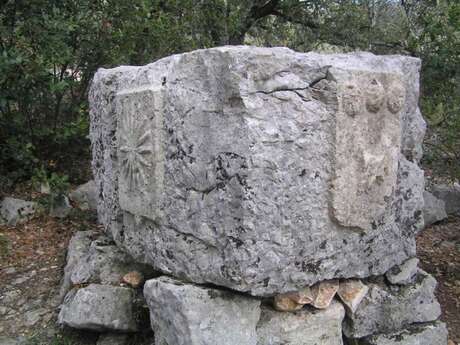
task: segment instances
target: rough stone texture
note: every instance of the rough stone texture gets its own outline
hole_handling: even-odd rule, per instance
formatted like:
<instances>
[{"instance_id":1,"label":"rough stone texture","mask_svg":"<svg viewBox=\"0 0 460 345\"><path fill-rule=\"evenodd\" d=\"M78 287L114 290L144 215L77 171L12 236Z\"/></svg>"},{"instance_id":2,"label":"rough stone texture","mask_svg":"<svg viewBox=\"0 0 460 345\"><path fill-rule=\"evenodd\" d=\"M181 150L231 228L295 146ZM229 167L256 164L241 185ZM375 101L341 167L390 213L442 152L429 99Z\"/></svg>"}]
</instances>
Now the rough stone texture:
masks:
<instances>
[{"instance_id":1,"label":"rough stone texture","mask_svg":"<svg viewBox=\"0 0 460 345\"><path fill-rule=\"evenodd\" d=\"M414 325L402 331L388 334L381 334L365 338L359 341L359 345L447 345L448 339L447 340L448 334L447 329L445 324L441 322L436 322L434 323Z\"/></svg>"},{"instance_id":2,"label":"rough stone texture","mask_svg":"<svg viewBox=\"0 0 460 345\"><path fill-rule=\"evenodd\" d=\"M134 301L135 297L133 290L129 288L107 286L105 285L92 284L88 286L80 289L76 288L70 291L65 298L58 317L58 323L79 329L84 329L98 331L105 331L110 330L130 332L137 331L137 326Z\"/></svg>"},{"instance_id":3,"label":"rough stone texture","mask_svg":"<svg viewBox=\"0 0 460 345\"><path fill-rule=\"evenodd\" d=\"M445 207L445 201L441 200L436 197L431 193L427 191L424 191L424 207L423 212L425 227L429 226L435 223L443 220L447 218L447 215Z\"/></svg>"},{"instance_id":4,"label":"rough stone texture","mask_svg":"<svg viewBox=\"0 0 460 345\"><path fill-rule=\"evenodd\" d=\"M276 312L270 308L264 307L262 309L260 320L257 326L257 345L282 345L286 344L293 345L317 344L326 345L342 345L342 322L345 313L342 305L335 300L328 309L322 310L314 310L311 308L305 308L300 311L289 313Z\"/></svg>"},{"instance_id":5,"label":"rough stone texture","mask_svg":"<svg viewBox=\"0 0 460 345\"><path fill-rule=\"evenodd\" d=\"M386 277L391 284L406 285L414 282L418 269L419 259L415 258L407 259L403 264L396 266L391 269L386 273Z\"/></svg>"},{"instance_id":6,"label":"rough stone texture","mask_svg":"<svg viewBox=\"0 0 460 345\"><path fill-rule=\"evenodd\" d=\"M171 56L143 67L122 67L97 71L90 91L93 170L99 198L99 218L117 242L138 260L153 265L157 270L198 283L212 283L263 297L293 291L327 279L381 275L393 266L415 255L415 235L422 226L424 176L418 165L425 125L418 108L419 76L420 61L414 58L397 56L376 56L368 53L338 54L297 53L285 48L240 47L216 48ZM347 151L345 161L340 153Z\"/></svg>"},{"instance_id":7,"label":"rough stone texture","mask_svg":"<svg viewBox=\"0 0 460 345\"><path fill-rule=\"evenodd\" d=\"M456 183L452 185L433 185L432 190L433 195L439 199L443 200L445 203L445 209L447 214L460 215L460 185Z\"/></svg>"},{"instance_id":8,"label":"rough stone texture","mask_svg":"<svg viewBox=\"0 0 460 345\"><path fill-rule=\"evenodd\" d=\"M50 209L50 215L51 217L60 218L62 219L67 217L70 212L72 208L72 207L67 196L62 195L55 200Z\"/></svg>"},{"instance_id":9,"label":"rough stone texture","mask_svg":"<svg viewBox=\"0 0 460 345\"><path fill-rule=\"evenodd\" d=\"M160 277L146 282L144 286L144 295L149 306L152 326L155 333L155 345L232 345L237 344L256 345L256 325L260 316L260 301L228 292L181 283L180 281L165 277Z\"/></svg>"},{"instance_id":10,"label":"rough stone texture","mask_svg":"<svg viewBox=\"0 0 460 345\"><path fill-rule=\"evenodd\" d=\"M369 292L360 304L354 314L347 314L344 324L344 332L347 337L352 338L358 338L377 333L384 333L393 332L401 329L412 323L429 322L437 319L441 313L440 306L435 297L434 292L436 285L435 279L430 275L420 270L413 285L397 286L387 286L384 282L376 283L369 283Z\"/></svg>"},{"instance_id":11,"label":"rough stone texture","mask_svg":"<svg viewBox=\"0 0 460 345\"><path fill-rule=\"evenodd\" d=\"M91 180L86 183L78 187L73 191L69 195L70 200L76 203L79 208L83 210L96 210L97 208L98 197L97 196L97 189L94 180Z\"/></svg>"},{"instance_id":12,"label":"rough stone texture","mask_svg":"<svg viewBox=\"0 0 460 345\"><path fill-rule=\"evenodd\" d=\"M292 298L291 297L290 293L285 293L287 294L282 294L274 296L273 305L274 309L275 309L282 312L290 312L299 310L303 308L304 304L298 303Z\"/></svg>"},{"instance_id":13,"label":"rough stone texture","mask_svg":"<svg viewBox=\"0 0 460 345\"><path fill-rule=\"evenodd\" d=\"M61 284L60 295L61 301L72 287L71 276L75 268L80 260L88 253L91 243L94 239L98 237L97 233L93 231L79 231L74 234L71 239L68 246L67 253L66 261L66 265L64 269L64 273Z\"/></svg>"},{"instance_id":14,"label":"rough stone texture","mask_svg":"<svg viewBox=\"0 0 460 345\"><path fill-rule=\"evenodd\" d=\"M117 285L123 281L123 276L132 271L139 271L144 272L151 278L153 270L146 265L134 262L132 257L115 245L110 239L105 236L101 236L91 243L86 253L79 259L77 264L73 267L70 279L72 284L75 285L91 283L95 283Z\"/></svg>"},{"instance_id":15,"label":"rough stone texture","mask_svg":"<svg viewBox=\"0 0 460 345\"><path fill-rule=\"evenodd\" d=\"M315 308L322 309L329 307L329 306L337 292L339 288L339 280L333 280L329 281L321 282L314 285L311 289L313 296L313 300L311 303Z\"/></svg>"},{"instance_id":16,"label":"rough stone texture","mask_svg":"<svg viewBox=\"0 0 460 345\"><path fill-rule=\"evenodd\" d=\"M369 288L358 279L348 279L350 280L341 281L337 294L344 305L346 309L347 313L353 314L356 310L359 305L366 295L367 295Z\"/></svg>"},{"instance_id":17,"label":"rough stone texture","mask_svg":"<svg viewBox=\"0 0 460 345\"><path fill-rule=\"evenodd\" d=\"M139 287L143 284L144 280L143 274L137 271L131 271L124 275L122 279L122 282L129 285L134 288L138 288Z\"/></svg>"},{"instance_id":18,"label":"rough stone texture","mask_svg":"<svg viewBox=\"0 0 460 345\"><path fill-rule=\"evenodd\" d=\"M24 222L30 219L35 212L36 206L35 202L26 201L19 199L9 197L5 197L0 204L0 223L4 222L10 226L15 226L16 224Z\"/></svg>"}]
</instances>

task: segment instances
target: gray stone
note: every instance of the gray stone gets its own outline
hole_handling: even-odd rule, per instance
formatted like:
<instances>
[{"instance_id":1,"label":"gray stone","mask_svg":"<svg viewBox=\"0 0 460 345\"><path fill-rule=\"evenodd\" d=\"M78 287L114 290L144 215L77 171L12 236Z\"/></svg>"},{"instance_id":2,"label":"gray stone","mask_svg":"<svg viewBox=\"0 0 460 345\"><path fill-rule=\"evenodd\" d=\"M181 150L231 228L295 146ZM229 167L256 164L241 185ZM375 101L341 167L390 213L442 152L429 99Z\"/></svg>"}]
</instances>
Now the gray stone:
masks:
<instances>
[{"instance_id":1,"label":"gray stone","mask_svg":"<svg viewBox=\"0 0 460 345\"><path fill-rule=\"evenodd\" d=\"M68 293L62 305L58 318L59 323L73 328L100 331L106 331L110 330L130 332L138 330L134 301L135 296L133 290L129 288L108 286L103 285L92 284L80 289L75 288Z\"/></svg>"},{"instance_id":2,"label":"gray stone","mask_svg":"<svg viewBox=\"0 0 460 345\"><path fill-rule=\"evenodd\" d=\"M9 197L5 197L0 204L0 218L3 219L6 224L10 226L14 226L19 223L23 223L31 218L35 212L36 206L35 202L26 201L19 199Z\"/></svg>"},{"instance_id":3,"label":"gray stone","mask_svg":"<svg viewBox=\"0 0 460 345\"><path fill-rule=\"evenodd\" d=\"M434 292L436 285L435 279L430 275L420 270L413 285L397 286L387 286L384 282L368 284L369 292L353 314L347 314L343 328L345 335L350 338L358 338L377 333L385 333L397 331L413 323L429 322L437 319L441 313L440 306L435 297Z\"/></svg>"},{"instance_id":4,"label":"gray stone","mask_svg":"<svg viewBox=\"0 0 460 345\"><path fill-rule=\"evenodd\" d=\"M267 296L299 290L320 281L338 278L360 278L384 274L388 269L415 255L415 235L422 227L424 176L418 165L425 125L418 108L420 59L399 56L376 56L368 53L338 54L297 53L285 48L261 48L240 46L208 49L167 57L147 66L100 69L95 76L90 90L91 136L93 152L93 171L100 200L98 218L114 239L139 261L148 263L167 274L183 277L196 283L212 283L259 296Z\"/></svg>"},{"instance_id":5,"label":"gray stone","mask_svg":"<svg viewBox=\"0 0 460 345\"><path fill-rule=\"evenodd\" d=\"M256 325L260 316L260 301L229 292L187 284L167 277L162 277L145 282L144 295L150 310L150 317L155 336L155 345L232 345L237 344L256 345Z\"/></svg>"},{"instance_id":6,"label":"gray stone","mask_svg":"<svg viewBox=\"0 0 460 345\"><path fill-rule=\"evenodd\" d=\"M405 285L413 283L417 274L418 268L419 259L415 258L412 258L407 260L403 263L390 269L386 274L386 277L391 284Z\"/></svg>"},{"instance_id":7,"label":"gray stone","mask_svg":"<svg viewBox=\"0 0 460 345\"><path fill-rule=\"evenodd\" d=\"M25 338L23 337L15 337L1 336L0 334L0 345L18 345L25 344Z\"/></svg>"},{"instance_id":8,"label":"gray stone","mask_svg":"<svg viewBox=\"0 0 460 345\"><path fill-rule=\"evenodd\" d=\"M98 204L97 191L96 186L94 180L91 180L86 183L78 187L73 191L69 195L70 200L76 203L79 208L83 210L97 210L97 202Z\"/></svg>"},{"instance_id":9,"label":"gray stone","mask_svg":"<svg viewBox=\"0 0 460 345\"><path fill-rule=\"evenodd\" d=\"M98 340L96 345L126 345L130 344L131 336L127 334L112 333L108 333L106 334L101 334Z\"/></svg>"},{"instance_id":10,"label":"gray stone","mask_svg":"<svg viewBox=\"0 0 460 345\"><path fill-rule=\"evenodd\" d=\"M434 185L432 188L432 192L434 196L441 200L445 202L445 209L447 214L452 215L460 215L460 184L456 183L452 185L439 184L441 185Z\"/></svg>"},{"instance_id":11,"label":"gray stone","mask_svg":"<svg viewBox=\"0 0 460 345\"><path fill-rule=\"evenodd\" d=\"M335 300L327 309L321 310L315 310L311 308L305 308L300 311L289 313L278 312L266 307L262 308L260 320L257 326L257 345L282 345L286 344L293 345L318 344L325 345L342 345L342 322L345 313L342 305Z\"/></svg>"},{"instance_id":12,"label":"gray stone","mask_svg":"<svg viewBox=\"0 0 460 345\"><path fill-rule=\"evenodd\" d=\"M56 218L60 218L62 219L67 217L72 209L72 207L70 204L68 197L64 195L57 197L52 204L50 208L50 216Z\"/></svg>"},{"instance_id":13,"label":"gray stone","mask_svg":"<svg viewBox=\"0 0 460 345\"><path fill-rule=\"evenodd\" d=\"M61 282L61 286L59 295L61 300L64 298L67 293L72 287L71 276L79 261L88 253L91 243L94 239L98 237L97 233L93 231L77 231L72 237L68 245L66 261L66 265L64 269L64 274Z\"/></svg>"},{"instance_id":14,"label":"gray stone","mask_svg":"<svg viewBox=\"0 0 460 345\"><path fill-rule=\"evenodd\" d=\"M358 343L361 345L446 345L448 341L448 332L445 324L441 322L437 322L433 323L413 325L402 331L388 334L382 334L371 336L363 339Z\"/></svg>"},{"instance_id":15,"label":"gray stone","mask_svg":"<svg viewBox=\"0 0 460 345\"><path fill-rule=\"evenodd\" d=\"M447 218L447 215L445 207L445 202L439 199L429 192L424 190L424 207L423 212L425 225L426 227L443 220Z\"/></svg>"}]
</instances>

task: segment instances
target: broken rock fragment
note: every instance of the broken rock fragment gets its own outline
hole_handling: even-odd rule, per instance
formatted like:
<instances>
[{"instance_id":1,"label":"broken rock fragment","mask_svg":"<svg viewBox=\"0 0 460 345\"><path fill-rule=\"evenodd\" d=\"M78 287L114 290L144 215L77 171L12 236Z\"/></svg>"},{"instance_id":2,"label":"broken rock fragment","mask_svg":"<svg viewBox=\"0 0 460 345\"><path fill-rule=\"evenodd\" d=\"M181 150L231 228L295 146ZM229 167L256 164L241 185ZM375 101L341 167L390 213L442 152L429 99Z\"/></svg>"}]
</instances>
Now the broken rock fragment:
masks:
<instances>
[{"instance_id":1,"label":"broken rock fragment","mask_svg":"<svg viewBox=\"0 0 460 345\"><path fill-rule=\"evenodd\" d=\"M284 344L295 345L315 344L328 345L342 345L342 322L345 313L342 305L338 301L333 301L327 310L317 310L307 307L299 311L288 313L278 312L266 306L262 307L261 317L257 327L257 345L280 345Z\"/></svg>"},{"instance_id":2,"label":"broken rock fragment","mask_svg":"<svg viewBox=\"0 0 460 345\"><path fill-rule=\"evenodd\" d=\"M418 267L419 259L414 257L407 260L403 263L401 265L395 266L386 273L386 277L391 284L406 285L414 282L417 273Z\"/></svg>"},{"instance_id":3,"label":"broken rock fragment","mask_svg":"<svg viewBox=\"0 0 460 345\"><path fill-rule=\"evenodd\" d=\"M137 288L141 286L144 281L144 277L143 277L142 273L141 273L137 271L131 271L124 275L122 279L123 283L125 283L129 285L134 288Z\"/></svg>"},{"instance_id":4,"label":"broken rock fragment","mask_svg":"<svg viewBox=\"0 0 460 345\"><path fill-rule=\"evenodd\" d=\"M339 287L337 294L340 298L344 305L348 313L354 313L361 302L368 292L369 288L358 279L349 279L340 282Z\"/></svg>"},{"instance_id":5,"label":"broken rock fragment","mask_svg":"<svg viewBox=\"0 0 460 345\"><path fill-rule=\"evenodd\" d=\"M135 297L133 289L95 284L82 288L75 288L68 293L62 305L58 318L59 323L73 328L100 331L107 331L111 330L116 331L132 332L137 331L137 324L135 308Z\"/></svg>"},{"instance_id":6,"label":"broken rock fragment","mask_svg":"<svg viewBox=\"0 0 460 345\"><path fill-rule=\"evenodd\" d=\"M311 303L314 307L320 309L324 309L328 307L333 299L339 288L339 280L328 280L330 281L325 281L315 284L311 289L313 297L313 301Z\"/></svg>"},{"instance_id":7,"label":"broken rock fragment","mask_svg":"<svg viewBox=\"0 0 460 345\"><path fill-rule=\"evenodd\" d=\"M144 295L150 311L151 324L155 334L155 344L186 345L233 345L237 344L256 345L257 341L256 334L256 325L260 316L260 304L259 300L225 291L183 283L177 280L165 276L149 280L144 284Z\"/></svg>"}]
</instances>

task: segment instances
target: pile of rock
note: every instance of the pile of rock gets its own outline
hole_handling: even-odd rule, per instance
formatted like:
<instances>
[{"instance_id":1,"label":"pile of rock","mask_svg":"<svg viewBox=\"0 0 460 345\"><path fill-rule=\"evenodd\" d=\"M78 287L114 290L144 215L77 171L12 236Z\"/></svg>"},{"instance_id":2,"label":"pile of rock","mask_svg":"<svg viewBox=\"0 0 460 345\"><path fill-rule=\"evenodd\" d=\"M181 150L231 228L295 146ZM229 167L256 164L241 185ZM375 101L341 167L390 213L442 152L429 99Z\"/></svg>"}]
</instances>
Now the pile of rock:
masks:
<instances>
[{"instance_id":1,"label":"pile of rock","mask_svg":"<svg viewBox=\"0 0 460 345\"><path fill-rule=\"evenodd\" d=\"M138 262L146 263L165 275L146 281L142 291L148 307L156 345L196 344L245 345L305 344L342 345L344 337L350 344L447 344L447 330L437 319L441 311L433 293L436 283L430 275L418 269L415 257L415 235L423 226L424 173L418 166L425 126L417 105L420 61L416 58L365 54L300 54L284 48L224 47L172 56L143 67L121 67L97 72L90 92L93 169L99 198L98 215L109 236ZM98 303L97 291L114 305L106 308L122 310L125 318L133 312L116 304L130 299L126 296L106 297L106 286L76 286L64 303L60 318L62 323L75 326L71 314L90 319L87 329L95 324L93 311L107 330L119 327L113 318L107 319L89 307ZM116 320L124 320L125 330L135 330L121 315Z\"/></svg>"}]
</instances>

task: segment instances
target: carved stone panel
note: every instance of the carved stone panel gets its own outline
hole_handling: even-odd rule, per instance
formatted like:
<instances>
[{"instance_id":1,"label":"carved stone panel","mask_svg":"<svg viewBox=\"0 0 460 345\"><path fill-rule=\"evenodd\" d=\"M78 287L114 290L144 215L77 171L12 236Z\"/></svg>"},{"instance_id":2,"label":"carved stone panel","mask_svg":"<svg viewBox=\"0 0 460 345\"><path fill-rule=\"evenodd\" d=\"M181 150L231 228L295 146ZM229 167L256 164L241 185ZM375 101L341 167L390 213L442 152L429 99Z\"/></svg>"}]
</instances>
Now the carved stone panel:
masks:
<instances>
[{"instance_id":1,"label":"carved stone panel","mask_svg":"<svg viewBox=\"0 0 460 345\"><path fill-rule=\"evenodd\" d=\"M118 183L120 208L133 214L155 219L159 216L159 203L163 184L164 166L163 150L161 145L163 116L161 107L162 99L161 91L149 88L141 88L122 91L117 94L115 106L118 120L117 127L117 155L120 172Z\"/></svg>"},{"instance_id":2,"label":"carved stone panel","mask_svg":"<svg viewBox=\"0 0 460 345\"><path fill-rule=\"evenodd\" d=\"M339 107L336 120L335 169L332 192L332 208L335 219L343 226L367 230L377 227L390 202L396 183L401 137L400 112L404 103L404 91L401 80L396 76L388 74L366 73L355 73L343 84L339 82Z\"/></svg>"}]
</instances>

